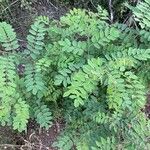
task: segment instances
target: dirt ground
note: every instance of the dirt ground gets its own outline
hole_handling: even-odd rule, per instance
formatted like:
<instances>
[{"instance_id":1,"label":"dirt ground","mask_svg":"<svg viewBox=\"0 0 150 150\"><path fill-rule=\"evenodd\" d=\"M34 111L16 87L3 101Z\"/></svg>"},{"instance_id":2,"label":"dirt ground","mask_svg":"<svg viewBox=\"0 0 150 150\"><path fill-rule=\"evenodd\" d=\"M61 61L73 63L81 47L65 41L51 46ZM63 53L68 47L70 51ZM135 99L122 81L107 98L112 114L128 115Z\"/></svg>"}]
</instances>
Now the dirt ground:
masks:
<instances>
[{"instance_id":1,"label":"dirt ground","mask_svg":"<svg viewBox=\"0 0 150 150\"><path fill-rule=\"evenodd\" d=\"M53 3L49 1L45 0L37 0L37 2L32 3L31 7L32 9L30 10L21 8L19 4L15 2L13 6L11 6L11 16L10 14L9 18L6 18L7 22L11 23L13 27L17 33L17 37L19 37L18 39L23 49L25 46L26 40L25 40L29 30L30 26L33 22L36 17L42 15L48 16L51 19L57 19L57 20L68 11L68 8L65 6L60 5L62 4Z\"/></svg>"},{"instance_id":2,"label":"dirt ground","mask_svg":"<svg viewBox=\"0 0 150 150\"><path fill-rule=\"evenodd\" d=\"M35 121L30 121L28 126L27 133L20 133L22 134L16 133L9 128L7 127L0 127L0 150L57 150L52 147L53 142L57 139L56 138L63 129L64 128L64 124L60 119L59 121L55 121L53 125L49 130L41 129L39 127L36 123Z\"/></svg>"}]
</instances>

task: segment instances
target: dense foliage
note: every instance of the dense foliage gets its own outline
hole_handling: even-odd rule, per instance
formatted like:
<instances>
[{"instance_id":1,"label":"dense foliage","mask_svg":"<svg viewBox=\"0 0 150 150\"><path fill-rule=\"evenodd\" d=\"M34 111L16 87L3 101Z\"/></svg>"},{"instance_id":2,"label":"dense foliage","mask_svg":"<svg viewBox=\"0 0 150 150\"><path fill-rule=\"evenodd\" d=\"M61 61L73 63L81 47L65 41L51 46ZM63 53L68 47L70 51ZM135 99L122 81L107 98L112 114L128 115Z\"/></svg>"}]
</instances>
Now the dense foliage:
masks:
<instances>
[{"instance_id":1,"label":"dense foliage","mask_svg":"<svg viewBox=\"0 0 150 150\"><path fill-rule=\"evenodd\" d=\"M0 22L0 42L2 46L1 50L0 63L1 72L0 73L0 97L1 103L0 108L0 121L2 125L11 125L20 132L26 130L27 123L30 118L34 118L41 127L49 128L52 124L52 111L55 118L60 111L66 123L65 129L53 146L63 150L69 150L76 147L79 150L94 150L125 149L129 150L140 149L149 149L150 145L150 123L146 116L142 111L146 102L146 93L148 89L150 67L150 46L149 48L150 32L150 0L141 1L136 7L127 6L134 11L133 12L137 24L136 29L123 24L116 23L109 25L108 13L99 6L97 13L79 9L74 9L64 16L58 21L55 20L51 21L46 17L38 17L30 29L27 38L27 45L25 50L19 50L19 46L17 38L12 26L4 22Z\"/></svg>"}]
</instances>

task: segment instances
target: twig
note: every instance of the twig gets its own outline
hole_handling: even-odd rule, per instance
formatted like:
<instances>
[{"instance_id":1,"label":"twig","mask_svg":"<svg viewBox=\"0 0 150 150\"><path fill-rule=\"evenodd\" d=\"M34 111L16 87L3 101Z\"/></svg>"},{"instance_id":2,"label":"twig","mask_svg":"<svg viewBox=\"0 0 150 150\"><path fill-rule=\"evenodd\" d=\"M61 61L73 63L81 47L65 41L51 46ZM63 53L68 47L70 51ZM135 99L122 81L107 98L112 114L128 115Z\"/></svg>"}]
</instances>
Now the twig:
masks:
<instances>
[{"instance_id":1,"label":"twig","mask_svg":"<svg viewBox=\"0 0 150 150\"><path fill-rule=\"evenodd\" d=\"M34 149L42 150L43 147L45 150L50 150L50 148L43 144L41 140L38 136L35 135L35 132L33 132L29 137L29 141L24 139L23 137L23 139L26 144L24 145L31 149L36 148ZM32 137L33 139L33 140L38 142L39 143L34 143L32 142Z\"/></svg>"},{"instance_id":2,"label":"twig","mask_svg":"<svg viewBox=\"0 0 150 150\"><path fill-rule=\"evenodd\" d=\"M19 145L7 144L0 144L0 147L21 147L23 145Z\"/></svg>"},{"instance_id":3,"label":"twig","mask_svg":"<svg viewBox=\"0 0 150 150\"><path fill-rule=\"evenodd\" d=\"M8 7L10 7L19 1L20 0L17 0L13 2L8 6L4 9L3 8L2 13L0 13L1 16L5 10L6 12L6 10L10 8Z\"/></svg>"},{"instance_id":4,"label":"twig","mask_svg":"<svg viewBox=\"0 0 150 150\"><path fill-rule=\"evenodd\" d=\"M48 0L47 2L53 7L57 10L58 10L58 9L53 3Z\"/></svg>"},{"instance_id":5,"label":"twig","mask_svg":"<svg viewBox=\"0 0 150 150\"><path fill-rule=\"evenodd\" d=\"M60 126L58 122L57 121L56 119L56 129L59 134L60 130Z\"/></svg>"},{"instance_id":6,"label":"twig","mask_svg":"<svg viewBox=\"0 0 150 150\"><path fill-rule=\"evenodd\" d=\"M94 5L93 0L90 0L90 1L93 6L93 7L97 9L98 8Z\"/></svg>"},{"instance_id":7,"label":"twig","mask_svg":"<svg viewBox=\"0 0 150 150\"><path fill-rule=\"evenodd\" d=\"M110 18L110 22L113 23L114 17L113 11L112 0L109 0L109 6Z\"/></svg>"}]
</instances>

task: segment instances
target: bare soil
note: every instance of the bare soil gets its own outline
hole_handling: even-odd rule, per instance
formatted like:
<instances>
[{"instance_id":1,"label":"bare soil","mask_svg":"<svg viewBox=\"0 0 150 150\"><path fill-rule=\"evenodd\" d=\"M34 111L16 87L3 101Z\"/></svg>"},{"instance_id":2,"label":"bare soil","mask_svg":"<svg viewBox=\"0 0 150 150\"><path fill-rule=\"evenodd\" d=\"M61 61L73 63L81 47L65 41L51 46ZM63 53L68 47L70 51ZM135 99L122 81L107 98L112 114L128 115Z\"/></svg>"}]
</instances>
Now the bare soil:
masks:
<instances>
[{"instance_id":1,"label":"bare soil","mask_svg":"<svg viewBox=\"0 0 150 150\"><path fill-rule=\"evenodd\" d=\"M37 125L35 121L30 121L28 125L27 133L16 133L13 131L8 127L0 127L0 150L56 150L56 149L52 147L53 142L54 142L59 134L63 129L64 128L64 124L61 120L57 121L55 121L52 127L47 130L46 129L42 129Z\"/></svg>"},{"instance_id":2,"label":"bare soil","mask_svg":"<svg viewBox=\"0 0 150 150\"><path fill-rule=\"evenodd\" d=\"M57 20L68 11L68 8L57 3L52 2L49 0L36 0L36 2L33 2L31 6L32 7L28 9L22 8L20 6L19 0L18 3L14 3L10 8L11 12L10 11L11 15L10 14L9 18L6 18L7 22L11 23L13 27L17 33L17 37L19 37L18 41L19 40L23 47L24 49L26 41L27 40L25 40L29 30L30 26L33 22L36 17L42 15L48 16L51 19L55 19Z\"/></svg>"}]
</instances>

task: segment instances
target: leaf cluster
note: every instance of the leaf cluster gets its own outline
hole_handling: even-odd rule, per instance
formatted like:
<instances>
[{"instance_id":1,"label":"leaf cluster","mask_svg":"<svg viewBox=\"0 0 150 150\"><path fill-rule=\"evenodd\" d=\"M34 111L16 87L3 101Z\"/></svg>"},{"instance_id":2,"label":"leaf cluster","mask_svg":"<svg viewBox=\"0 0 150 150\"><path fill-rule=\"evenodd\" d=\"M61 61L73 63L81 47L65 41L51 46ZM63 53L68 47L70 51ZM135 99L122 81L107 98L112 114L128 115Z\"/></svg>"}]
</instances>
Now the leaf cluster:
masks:
<instances>
[{"instance_id":1,"label":"leaf cluster","mask_svg":"<svg viewBox=\"0 0 150 150\"><path fill-rule=\"evenodd\" d=\"M117 23L110 25L108 22L108 13L99 6L97 13L79 9L73 9L58 21L54 20L50 21L47 17L39 17L31 27L27 40L27 47L22 54L15 53L14 45L17 41L16 35L10 25L5 23L1 23L0 28L3 32L0 32L0 41L3 48L0 65L1 71L0 75L1 87L0 92L2 109L0 109L2 115L0 117L1 123L10 122L13 120L14 129L23 130L28 119L32 117L43 127L49 128L52 124L52 110L54 117L56 112L61 112L61 116L65 119L66 127L62 134L58 137L58 141L54 143L54 146L60 149L69 150L76 147L78 150L103 149L149 149L149 127L150 123L146 116L142 111L146 102L146 93L148 88L146 83L149 83L149 69L145 70L150 62L150 51L149 38L142 33L149 32L147 12L143 15L143 7L150 8L147 0L138 4L136 8L131 8L141 26L135 29L126 25ZM22 76L18 76L16 70L16 66L18 62L25 65L25 70ZM19 94L16 99L16 92Z\"/></svg>"}]
</instances>

